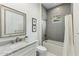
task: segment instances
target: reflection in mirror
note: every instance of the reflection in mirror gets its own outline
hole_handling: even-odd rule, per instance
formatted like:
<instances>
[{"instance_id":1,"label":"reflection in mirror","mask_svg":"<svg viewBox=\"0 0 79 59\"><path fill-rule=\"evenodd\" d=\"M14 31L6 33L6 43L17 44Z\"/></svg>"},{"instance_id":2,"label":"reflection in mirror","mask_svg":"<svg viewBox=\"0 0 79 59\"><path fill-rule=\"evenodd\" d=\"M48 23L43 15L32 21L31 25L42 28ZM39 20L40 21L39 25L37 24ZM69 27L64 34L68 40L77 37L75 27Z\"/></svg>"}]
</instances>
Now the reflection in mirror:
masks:
<instances>
[{"instance_id":1,"label":"reflection in mirror","mask_svg":"<svg viewBox=\"0 0 79 59\"><path fill-rule=\"evenodd\" d=\"M6 23L5 28L6 26L5 34L17 33L22 32L23 32L23 16L17 14L9 11L6 11L5 14L6 15L5 18L5 25Z\"/></svg>"}]
</instances>

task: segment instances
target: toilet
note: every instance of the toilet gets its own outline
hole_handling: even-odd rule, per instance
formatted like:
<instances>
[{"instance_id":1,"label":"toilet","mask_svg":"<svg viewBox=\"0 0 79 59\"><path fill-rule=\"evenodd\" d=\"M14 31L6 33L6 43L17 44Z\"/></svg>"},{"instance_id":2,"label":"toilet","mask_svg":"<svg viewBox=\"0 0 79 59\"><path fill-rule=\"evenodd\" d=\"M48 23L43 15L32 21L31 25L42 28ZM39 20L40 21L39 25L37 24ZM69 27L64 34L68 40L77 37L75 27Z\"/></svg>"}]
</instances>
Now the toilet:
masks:
<instances>
[{"instance_id":1,"label":"toilet","mask_svg":"<svg viewBox=\"0 0 79 59\"><path fill-rule=\"evenodd\" d=\"M47 49L43 46L38 46L37 49L36 55L39 56L46 56L47 54Z\"/></svg>"}]
</instances>

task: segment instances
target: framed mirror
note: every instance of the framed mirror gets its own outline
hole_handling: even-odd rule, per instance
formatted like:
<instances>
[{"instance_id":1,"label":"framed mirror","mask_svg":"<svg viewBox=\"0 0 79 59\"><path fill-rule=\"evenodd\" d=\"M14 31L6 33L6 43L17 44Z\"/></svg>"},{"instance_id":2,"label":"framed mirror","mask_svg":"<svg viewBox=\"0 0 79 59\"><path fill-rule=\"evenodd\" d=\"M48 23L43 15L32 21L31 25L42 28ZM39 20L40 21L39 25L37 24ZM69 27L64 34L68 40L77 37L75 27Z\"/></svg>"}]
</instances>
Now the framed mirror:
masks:
<instances>
[{"instance_id":1,"label":"framed mirror","mask_svg":"<svg viewBox=\"0 0 79 59\"><path fill-rule=\"evenodd\" d=\"M2 6L1 9L1 15L3 16L1 16L2 30L2 36L10 36L21 35L25 35L26 33L26 14L22 12L16 10L5 6Z\"/></svg>"}]
</instances>

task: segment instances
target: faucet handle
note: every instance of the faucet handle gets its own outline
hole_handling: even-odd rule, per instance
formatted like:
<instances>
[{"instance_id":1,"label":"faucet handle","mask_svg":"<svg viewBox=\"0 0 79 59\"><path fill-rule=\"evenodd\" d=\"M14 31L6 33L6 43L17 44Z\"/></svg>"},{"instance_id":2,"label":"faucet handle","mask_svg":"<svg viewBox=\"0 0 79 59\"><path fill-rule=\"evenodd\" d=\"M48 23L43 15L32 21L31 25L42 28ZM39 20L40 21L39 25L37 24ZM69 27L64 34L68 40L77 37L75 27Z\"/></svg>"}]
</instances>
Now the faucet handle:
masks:
<instances>
[{"instance_id":1,"label":"faucet handle","mask_svg":"<svg viewBox=\"0 0 79 59\"><path fill-rule=\"evenodd\" d=\"M28 38L28 36L25 36L25 38Z\"/></svg>"},{"instance_id":2,"label":"faucet handle","mask_svg":"<svg viewBox=\"0 0 79 59\"><path fill-rule=\"evenodd\" d=\"M20 38L18 37L16 37L16 42L18 42Z\"/></svg>"}]
</instances>

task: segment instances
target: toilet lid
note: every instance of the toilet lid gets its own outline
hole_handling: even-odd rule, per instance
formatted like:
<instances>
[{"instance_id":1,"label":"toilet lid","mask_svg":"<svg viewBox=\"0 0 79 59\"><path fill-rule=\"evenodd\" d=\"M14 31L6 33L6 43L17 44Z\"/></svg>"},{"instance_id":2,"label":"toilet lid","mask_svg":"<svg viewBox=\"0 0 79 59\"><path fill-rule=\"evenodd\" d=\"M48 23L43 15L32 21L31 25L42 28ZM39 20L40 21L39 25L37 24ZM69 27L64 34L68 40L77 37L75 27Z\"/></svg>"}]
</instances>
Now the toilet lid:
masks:
<instances>
[{"instance_id":1,"label":"toilet lid","mask_svg":"<svg viewBox=\"0 0 79 59\"><path fill-rule=\"evenodd\" d=\"M37 49L45 51L48 50L46 48L42 46L38 46Z\"/></svg>"}]
</instances>

